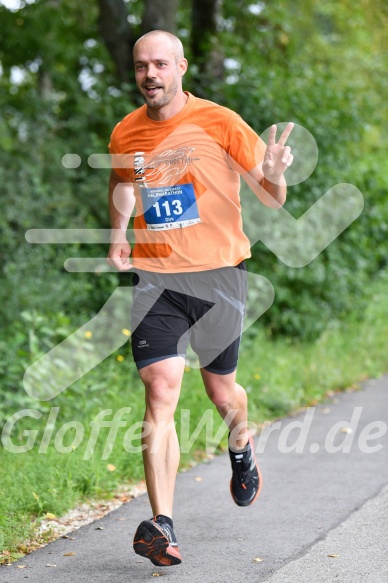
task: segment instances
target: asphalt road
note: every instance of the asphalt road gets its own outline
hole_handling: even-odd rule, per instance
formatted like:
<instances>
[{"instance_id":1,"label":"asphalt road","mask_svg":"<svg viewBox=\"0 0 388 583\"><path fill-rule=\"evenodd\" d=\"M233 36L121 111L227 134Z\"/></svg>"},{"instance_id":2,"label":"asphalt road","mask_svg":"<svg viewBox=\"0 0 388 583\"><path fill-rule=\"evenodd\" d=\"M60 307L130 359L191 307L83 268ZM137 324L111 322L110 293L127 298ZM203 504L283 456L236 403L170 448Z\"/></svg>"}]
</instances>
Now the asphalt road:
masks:
<instances>
[{"instance_id":1,"label":"asphalt road","mask_svg":"<svg viewBox=\"0 0 388 583\"><path fill-rule=\"evenodd\" d=\"M147 495L143 495L117 509L102 519L74 532L75 540L60 539L38 550L9 567L0 567L0 581L11 583L28 579L29 583L68 583L89 582L141 583L159 574L172 582L189 583L265 582L270 583L388 583L388 377L366 383L362 390L340 394L325 404L284 420L267 435L267 440L255 441L264 484L260 497L251 508L238 508L231 500L229 491L230 467L227 455L220 456L177 476L174 523L183 562L180 566L159 569L132 551L132 536L139 522L151 516ZM305 432L295 426L295 421L307 428ZM297 444L300 451L286 451ZM62 556L67 552L75 552L74 556ZM18 569L21 563L27 568Z\"/></svg>"}]
</instances>

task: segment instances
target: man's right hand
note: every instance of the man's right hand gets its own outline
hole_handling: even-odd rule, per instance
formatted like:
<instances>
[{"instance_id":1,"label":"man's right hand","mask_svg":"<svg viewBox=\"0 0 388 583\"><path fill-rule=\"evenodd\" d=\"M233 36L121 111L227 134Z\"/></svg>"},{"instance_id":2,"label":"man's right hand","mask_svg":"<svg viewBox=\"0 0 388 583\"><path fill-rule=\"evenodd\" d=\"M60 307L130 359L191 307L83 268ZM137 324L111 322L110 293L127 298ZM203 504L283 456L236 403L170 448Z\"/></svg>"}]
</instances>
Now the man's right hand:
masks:
<instances>
[{"instance_id":1,"label":"man's right hand","mask_svg":"<svg viewBox=\"0 0 388 583\"><path fill-rule=\"evenodd\" d=\"M128 271L133 267L129 260L131 253L131 245L127 242L122 243L111 243L108 254L107 263L115 268L120 271Z\"/></svg>"}]
</instances>

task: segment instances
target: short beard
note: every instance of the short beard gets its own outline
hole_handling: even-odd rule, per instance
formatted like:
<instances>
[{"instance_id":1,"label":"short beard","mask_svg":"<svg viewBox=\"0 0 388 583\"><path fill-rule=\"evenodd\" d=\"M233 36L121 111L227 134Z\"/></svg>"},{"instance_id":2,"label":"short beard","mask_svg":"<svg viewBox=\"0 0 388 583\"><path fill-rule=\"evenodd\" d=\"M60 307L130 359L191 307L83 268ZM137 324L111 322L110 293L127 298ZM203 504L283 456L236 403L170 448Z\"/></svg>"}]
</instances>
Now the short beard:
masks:
<instances>
[{"instance_id":1,"label":"short beard","mask_svg":"<svg viewBox=\"0 0 388 583\"><path fill-rule=\"evenodd\" d=\"M179 79L175 78L168 90L160 99L156 100L148 101L148 97L142 94L145 101L148 107L155 109L160 109L170 103L177 93L179 88L178 80Z\"/></svg>"}]
</instances>

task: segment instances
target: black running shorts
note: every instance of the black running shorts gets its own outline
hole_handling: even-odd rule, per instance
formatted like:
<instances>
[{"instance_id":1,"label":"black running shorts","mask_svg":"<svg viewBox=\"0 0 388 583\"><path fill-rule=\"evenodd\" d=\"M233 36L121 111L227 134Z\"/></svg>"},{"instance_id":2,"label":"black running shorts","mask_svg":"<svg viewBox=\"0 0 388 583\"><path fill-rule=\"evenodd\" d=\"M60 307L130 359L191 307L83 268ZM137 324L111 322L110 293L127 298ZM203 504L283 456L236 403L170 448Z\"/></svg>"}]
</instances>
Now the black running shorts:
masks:
<instances>
[{"instance_id":1,"label":"black running shorts","mask_svg":"<svg viewBox=\"0 0 388 583\"><path fill-rule=\"evenodd\" d=\"M211 372L219 374L228 374L236 370L245 309L247 289L247 277L245 263L243 262L236 266L198 272L170 274L154 273L136 269L131 310L132 352L138 369L173 356L186 357L188 342L199 358L200 366Z\"/></svg>"}]
</instances>

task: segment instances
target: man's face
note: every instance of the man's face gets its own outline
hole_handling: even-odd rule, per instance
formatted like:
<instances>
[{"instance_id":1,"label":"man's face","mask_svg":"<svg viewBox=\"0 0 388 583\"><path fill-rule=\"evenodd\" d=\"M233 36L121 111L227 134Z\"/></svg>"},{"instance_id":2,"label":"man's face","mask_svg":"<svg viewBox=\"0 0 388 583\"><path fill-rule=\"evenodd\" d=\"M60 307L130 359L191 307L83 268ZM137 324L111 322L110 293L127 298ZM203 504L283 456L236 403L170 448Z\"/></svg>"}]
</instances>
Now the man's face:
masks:
<instances>
[{"instance_id":1,"label":"man's face","mask_svg":"<svg viewBox=\"0 0 388 583\"><path fill-rule=\"evenodd\" d=\"M159 109L169 104L174 98L181 86L182 69L182 65L176 62L175 56L168 40L162 37L158 38L156 37L142 40L135 49L134 56L135 72L136 84L148 107Z\"/></svg>"}]
</instances>

